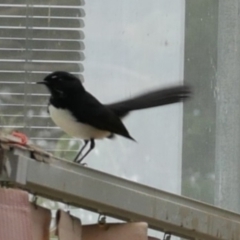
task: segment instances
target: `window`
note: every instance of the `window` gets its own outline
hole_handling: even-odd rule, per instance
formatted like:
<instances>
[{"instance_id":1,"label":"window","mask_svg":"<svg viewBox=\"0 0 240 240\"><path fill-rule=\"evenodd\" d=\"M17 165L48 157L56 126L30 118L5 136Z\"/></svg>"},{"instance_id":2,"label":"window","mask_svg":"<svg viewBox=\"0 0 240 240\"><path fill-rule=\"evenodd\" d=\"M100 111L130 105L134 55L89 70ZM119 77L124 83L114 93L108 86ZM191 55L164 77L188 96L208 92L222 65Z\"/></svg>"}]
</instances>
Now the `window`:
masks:
<instances>
[{"instance_id":1,"label":"window","mask_svg":"<svg viewBox=\"0 0 240 240\"><path fill-rule=\"evenodd\" d=\"M33 83L42 79L46 74L55 70L66 70L79 76L87 90L97 97L103 104L130 97L147 90L166 85L188 83L193 87L194 93L193 98L184 105L178 104L131 113L124 121L132 136L136 139L137 143L118 137L113 141L108 139L96 142L96 148L87 158L87 162L90 167L167 191L183 195L239 212L240 200L238 186L239 180L239 144L240 140L239 121L240 112L239 103L240 99L239 78L239 30L238 1L197 0L153 0L149 1L137 0L100 0L90 1L72 0L12 0L7 3L0 0L0 101L1 128L16 128L27 133L35 143L59 156L72 160L81 142L71 138L57 128L49 118L46 107L49 94L46 89ZM96 221L98 215L88 214L82 210L73 210L86 222Z\"/></svg>"},{"instance_id":2,"label":"window","mask_svg":"<svg viewBox=\"0 0 240 240\"><path fill-rule=\"evenodd\" d=\"M84 1L77 0L45 1L18 0L14 1L0 1L0 78L1 126L6 130L17 129L26 133L31 139L35 143L45 148L50 151L56 151L56 144L63 146L68 145L69 138L52 123L47 114L48 92L43 88L34 83L42 80L47 73L58 70L63 70L71 72L77 75L82 79L83 66L82 62L85 58L83 53L84 47L84 34L82 30L84 26L84 22L83 18L85 14L83 9ZM71 151L66 147L66 151Z\"/></svg>"}]
</instances>

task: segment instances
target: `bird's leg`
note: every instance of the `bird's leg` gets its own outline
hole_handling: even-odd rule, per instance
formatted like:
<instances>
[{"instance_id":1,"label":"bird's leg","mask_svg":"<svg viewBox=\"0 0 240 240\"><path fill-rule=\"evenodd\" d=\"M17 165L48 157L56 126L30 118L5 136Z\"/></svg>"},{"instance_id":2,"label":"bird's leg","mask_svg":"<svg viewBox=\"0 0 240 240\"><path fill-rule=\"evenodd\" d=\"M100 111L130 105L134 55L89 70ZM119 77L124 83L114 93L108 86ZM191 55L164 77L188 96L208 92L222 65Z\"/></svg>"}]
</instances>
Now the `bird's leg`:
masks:
<instances>
[{"instance_id":1,"label":"bird's leg","mask_svg":"<svg viewBox=\"0 0 240 240\"><path fill-rule=\"evenodd\" d=\"M81 154L86 147L89 141L90 140L84 140L84 145L83 145L78 153L74 159L73 163L74 162L78 162L78 159Z\"/></svg>"},{"instance_id":2,"label":"bird's leg","mask_svg":"<svg viewBox=\"0 0 240 240\"><path fill-rule=\"evenodd\" d=\"M86 153L78 160L76 162L80 164L85 157L93 150L95 146L95 142L94 139L90 139L90 147Z\"/></svg>"}]
</instances>

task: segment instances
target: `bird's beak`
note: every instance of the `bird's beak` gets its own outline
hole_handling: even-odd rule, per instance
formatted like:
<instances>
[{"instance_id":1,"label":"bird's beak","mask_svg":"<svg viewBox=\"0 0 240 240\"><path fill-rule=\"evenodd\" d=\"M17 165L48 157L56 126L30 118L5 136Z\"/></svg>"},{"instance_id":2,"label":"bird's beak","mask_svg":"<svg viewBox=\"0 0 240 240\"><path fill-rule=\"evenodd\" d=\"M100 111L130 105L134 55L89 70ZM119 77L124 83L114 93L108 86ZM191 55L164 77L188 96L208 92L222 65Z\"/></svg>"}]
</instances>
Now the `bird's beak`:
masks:
<instances>
[{"instance_id":1,"label":"bird's beak","mask_svg":"<svg viewBox=\"0 0 240 240\"><path fill-rule=\"evenodd\" d=\"M42 81L38 82L35 83L37 84L42 84L46 85L46 82Z\"/></svg>"}]
</instances>

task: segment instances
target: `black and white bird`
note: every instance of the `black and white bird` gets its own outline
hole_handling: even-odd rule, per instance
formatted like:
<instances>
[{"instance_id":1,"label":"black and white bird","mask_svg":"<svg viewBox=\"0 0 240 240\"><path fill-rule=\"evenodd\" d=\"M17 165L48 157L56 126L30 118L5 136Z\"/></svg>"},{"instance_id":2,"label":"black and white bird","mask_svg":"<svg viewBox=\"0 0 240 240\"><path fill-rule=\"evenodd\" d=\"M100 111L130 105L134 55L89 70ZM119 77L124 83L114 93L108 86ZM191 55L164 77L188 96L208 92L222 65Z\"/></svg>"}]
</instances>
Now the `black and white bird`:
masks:
<instances>
[{"instance_id":1,"label":"black and white bird","mask_svg":"<svg viewBox=\"0 0 240 240\"><path fill-rule=\"evenodd\" d=\"M37 82L40 84L44 84L49 90L51 95L49 100L48 111L54 123L70 136L85 140L84 144L74 161L80 163L95 146L95 139L111 138L115 135L119 135L132 140L135 141L133 137L131 136L121 120L124 117L131 111L149 108L180 102L190 97L191 91L188 86L174 86L156 90L137 96L133 98L110 104L104 105L98 101L95 97L86 91L81 82L77 77L67 72L57 71L46 76L42 82ZM90 141L90 147L80 159L79 157Z\"/></svg>"}]
</instances>

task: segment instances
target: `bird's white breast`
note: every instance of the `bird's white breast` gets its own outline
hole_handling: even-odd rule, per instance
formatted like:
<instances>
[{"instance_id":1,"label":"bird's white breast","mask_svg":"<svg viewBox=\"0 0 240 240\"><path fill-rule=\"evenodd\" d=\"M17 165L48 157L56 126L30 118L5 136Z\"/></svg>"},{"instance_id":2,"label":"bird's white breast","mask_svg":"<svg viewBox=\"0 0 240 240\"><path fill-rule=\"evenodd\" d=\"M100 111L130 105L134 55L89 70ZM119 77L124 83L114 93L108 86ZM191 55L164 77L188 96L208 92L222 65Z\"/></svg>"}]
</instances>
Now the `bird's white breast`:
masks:
<instances>
[{"instance_id":1,"label":"bird's white breast","mask_svg":"<svg viewBox=\"0 0 240 240\"><path fill-rule=\"evenodd\" d=\"M65 109L57 108L56 109L53 105L49 105L49 112L51 117L55 124L61 128L64 131L71 136L87 140L92 138L95 139L99 139L107 137L110 133L106 131L100 130L87 124L82 123L78 122L77 121L71 113L71 112Z\"/></svg>"}]
</instances>

